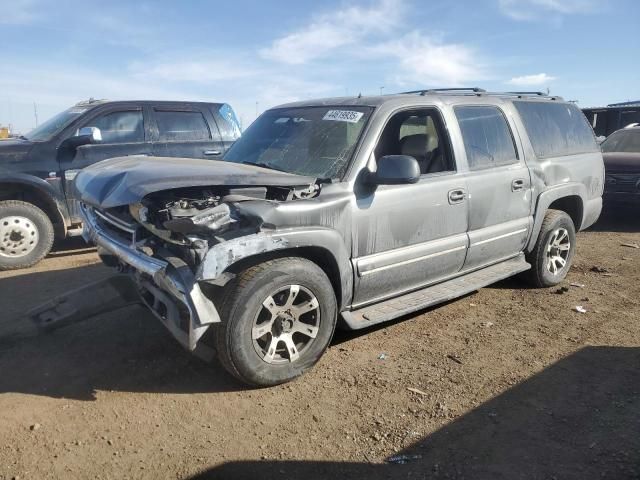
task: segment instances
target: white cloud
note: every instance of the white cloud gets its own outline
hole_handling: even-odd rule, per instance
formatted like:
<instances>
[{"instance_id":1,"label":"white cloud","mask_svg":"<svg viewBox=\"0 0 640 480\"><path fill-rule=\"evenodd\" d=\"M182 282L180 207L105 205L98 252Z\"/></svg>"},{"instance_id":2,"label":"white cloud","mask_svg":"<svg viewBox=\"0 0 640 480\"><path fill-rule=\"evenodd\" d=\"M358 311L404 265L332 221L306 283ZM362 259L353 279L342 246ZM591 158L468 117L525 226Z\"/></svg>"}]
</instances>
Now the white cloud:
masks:
<instances>
[{"instance_id":1,"label":"white cloud","mask_svg":"<svg viewBox=\"0 0 640 480\"><path fill-rule=\"evenodd\" d=\"M370 51L397 61L400 67L399 75L397 79L399 83L408 84L456 86L486 78L485 70L479 58L479 54L471 48L463 44L445 43L417 32L413 32L400 39L386 42L374 47Z\"/></svg>"},{"instance_id":2,"label":"white cloud","mask_svg":"<svg viewBox=\"0 0 640 480\"><path fill-rule=\"evenodd\" d=\"M307 26L297 31L275 40L270 47L259 51L262 57L268 59L290 64L302 64L324 56L338 48L353 44L372 34L387 32L399 23L402 16L403 6L401 0L381 0L373 6L368 8L357 6L339 10L334 13L319 16Z\"/></svg>"},{"instance_id":3,"label":"white cloud","mask_svg":"<svg viewBox=\"0 0 640 480\"><path fill-rule=\"evenodd\" d=\"M515 77L511 78L507 83L512 85L519 86L536 86L547 85L555 80L557 78L544 73L540 73L538 74L534 74Z\"/></svg>"},{"instance_id":4,"label":"white cloud","mask_svg":"<svg viewBox=\"0 0 640 480\"><path fill-rule=\"evenodd\" d=\"M300 65L323 60L331 55L331 63L328 67L342 65L345 71L354 66L348 64L353 60L369 65L382 64L389 65L388 72L393 72L394 78L386 79L402 85L416 83L421 84L459 85L471 81L480 80L486 77L477 52L464 44L446 43L438 38L407 29L407 12L403 0L380 0L368 8L357 6L318 16L305 27L275 40L270 47L260 51L260 55L265 59L292 65Z\"/></svg>"},{"instance_id":5,"label":"white cloud","mask_svg":"<svg viewBox=\"0 0 640 480\"><path fill-rule=\"evenodd\" d=\"M515 20L525 21L528 20L535 20L552 16L556 19L559 16L574 14L582 14L593 13L597 6L595 0L499 0L499 6L502 13L507 16Z\"/></svg>"}]
</instances>

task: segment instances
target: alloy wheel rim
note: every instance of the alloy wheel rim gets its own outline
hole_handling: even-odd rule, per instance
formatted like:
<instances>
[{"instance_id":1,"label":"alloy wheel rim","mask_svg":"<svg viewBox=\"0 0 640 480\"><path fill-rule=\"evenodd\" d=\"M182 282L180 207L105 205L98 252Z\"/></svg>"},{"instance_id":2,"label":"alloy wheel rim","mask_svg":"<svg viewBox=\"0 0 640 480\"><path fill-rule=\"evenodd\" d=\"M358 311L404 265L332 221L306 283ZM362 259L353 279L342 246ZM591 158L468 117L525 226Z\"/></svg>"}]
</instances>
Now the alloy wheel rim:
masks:
<instances>
[{"instance_id":1,"label":"alloy wheel rim","mask_svg":"<svg viewBox=\"0 0 640 480\"><path fill-rule=\"evenodd\" d=\"M0 219L0 257L17 258L25 256L32 252L36 248L39 238L39 231L33 221L25 217L19 216L8 216Z\"/></svg>"},{"instance_id":2,"label":"alloy wheel rim","mask_svg":"<svg viewBox=\"0 0 640 480\"><path fill-rule=\"evenodd\" d=\"M553 275L557 275L567 266L571 245L569 233L566 228L560 228L553 231L551 236L547 244L546 253L546 269Z\"/></svg>"},{"instance_id":3,"label":"alloy wheel rim","mask_svg":"<svg viewBox=\"0 0 640 480\"><path fill-rule=\"evenodd\" d=\"M320 312L319 303L315 295L305 287L298 285L286 285L273 292L263 301L262 305L253 322L251 334L255 351L264 362L271 364L283 364L295 362L314 342L318 333L320 322Z\"/></svg>"}]
</instances>

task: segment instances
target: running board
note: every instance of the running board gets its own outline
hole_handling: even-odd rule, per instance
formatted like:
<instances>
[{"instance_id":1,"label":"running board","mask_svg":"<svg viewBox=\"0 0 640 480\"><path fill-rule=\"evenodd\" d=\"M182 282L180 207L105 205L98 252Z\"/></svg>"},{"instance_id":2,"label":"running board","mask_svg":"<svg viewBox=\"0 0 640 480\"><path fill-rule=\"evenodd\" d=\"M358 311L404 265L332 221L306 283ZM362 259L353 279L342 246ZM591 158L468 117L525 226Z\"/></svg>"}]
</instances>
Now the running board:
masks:
<instances>
[{"instance_id":1,"label":"running board","mask_svg":"<svg viewBox=\"0 0 640 480\"><path fill-rule=\"evenodd\" d=\"M531 268L530 264L526 262L524 254L491 266L482 268L447 281L407 294L349 312L342 312L343 319L349 328L355 330L364 328L391 320L462 296Z\"/></svg>"}]
</instances>

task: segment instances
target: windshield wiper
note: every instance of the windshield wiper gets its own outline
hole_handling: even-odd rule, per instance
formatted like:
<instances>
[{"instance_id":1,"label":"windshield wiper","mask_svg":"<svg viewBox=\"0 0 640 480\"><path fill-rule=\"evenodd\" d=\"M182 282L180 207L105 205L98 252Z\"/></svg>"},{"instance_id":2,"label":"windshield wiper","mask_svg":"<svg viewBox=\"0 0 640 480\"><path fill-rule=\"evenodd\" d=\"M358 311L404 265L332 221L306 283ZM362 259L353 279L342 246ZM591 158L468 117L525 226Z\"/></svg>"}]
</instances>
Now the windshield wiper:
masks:
<instances>
[{"instance_id":1,"label":"windshield wiper","mask_svg":"<svg viewBox=\"0 0 640 480\"><path fill-rule=\"evenodd\" d=\"M284 170L279 168L263 162L253 163L254 162L243 161L242 164L256 166L263 168L269 169L273 170L288 173Z\"/></svg>"},{"instance_id":2,"label":"windshield wiper","mask_svg":"<svg viewBox=\"0 0 640 480\"><path fill-rule=\"evenodd\" d=\"M19 139L29 141L29 140L26 136L22 135L19 135L18 137Z\"/></svg>"}]
</instances>

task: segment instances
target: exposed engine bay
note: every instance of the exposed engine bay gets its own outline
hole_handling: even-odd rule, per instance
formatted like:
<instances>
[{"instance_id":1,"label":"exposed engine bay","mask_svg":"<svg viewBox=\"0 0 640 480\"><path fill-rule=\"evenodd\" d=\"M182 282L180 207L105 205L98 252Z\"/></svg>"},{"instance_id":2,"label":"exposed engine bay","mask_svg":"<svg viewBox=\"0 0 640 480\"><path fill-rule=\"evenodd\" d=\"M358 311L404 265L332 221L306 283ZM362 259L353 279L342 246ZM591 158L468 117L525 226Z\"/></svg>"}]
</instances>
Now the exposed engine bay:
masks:
<instances>
[{"instance_id":1,"label":"exposed engine bay","mask_svg":"<svg viewBox=\"0 0 640 480\"><path fill-rule=\"evenodd\" d=\"M192 187L168 190L150 194L139 202L129 206L129 213L135 220L156 237L168 243L167 247L174 251L190 263L196 262L211 245L224 241L229 238L257 232L262 225L262 220L241 209L242 202L263 201L277 203L312 198L318 194L320 187L317 183L304 188L282 187Z\"/></svg>"}]
</instances>

